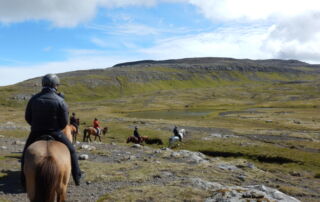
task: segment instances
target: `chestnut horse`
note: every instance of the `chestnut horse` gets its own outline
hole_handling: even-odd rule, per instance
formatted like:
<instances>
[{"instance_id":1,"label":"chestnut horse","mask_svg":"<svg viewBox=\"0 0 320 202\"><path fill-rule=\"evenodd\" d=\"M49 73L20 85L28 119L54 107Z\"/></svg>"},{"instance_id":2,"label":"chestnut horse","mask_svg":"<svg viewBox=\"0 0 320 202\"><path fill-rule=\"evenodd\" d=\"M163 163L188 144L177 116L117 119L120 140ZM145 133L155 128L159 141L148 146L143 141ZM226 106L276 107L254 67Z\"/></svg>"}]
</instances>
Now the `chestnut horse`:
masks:
<instances>
[{"instance_id":1,"label":"chestnut horse","mask_svg":"<svg viewBox=\"0 0 320 202\"><path fill-rule=\"evenodd\" d=\"M72 137L73 143L76 143L77 139L78 132L76 127L74 125L70 124L69 125L69 126L71 130Z\"/></svg>"},{"instance_id":2,"label":"chestnut horse","mask_svg":"<svg viewBox=\"0 0 320 202\"><path fill-rule=\"evenodd\" d=\"M87 127L89 128L85 128L83 132L83 142L90 140L90 142L92 141L90 137L91 135L95 136L94 142L98 136L100 143L101 141L101 136L99 133L98 135L96 129L92 127ZM108 131L108 127L104 127L101 131L104 136Z\"/></svg>"},{"instance_id":3,"label":"chestnut horse","mask_svg":"<svg viewBox=\"0 0 320 202\"><path fill-rule=\"evenodd\" d=\"M71 160L70 153L66 145L60 142L53 140L41 140L33 143L26 149L25 153L24 162L25 160L24 169L24 173L26 177L26 189L28 197L31 201L52 202L56 199L57 202L62 202L66 200L67 188L70 176L71 170ZM72 137L70 125L67 125L63 131L70 141L72 141Z\"/></svg>"},{"instance_id":4,"label":"chestnut horse","mask_svg":"<svg viewBox=\"0 0 320 202\"><path fill-rule=\"evenodd\" d=\"M148 137L146 136L141 136L141 141L139 142L138 138L134 136L130 136L128 137L126 142L128 143L131 142L137 144L143 143L144 141L148 139Z\"/></svg>"}]
</instances>

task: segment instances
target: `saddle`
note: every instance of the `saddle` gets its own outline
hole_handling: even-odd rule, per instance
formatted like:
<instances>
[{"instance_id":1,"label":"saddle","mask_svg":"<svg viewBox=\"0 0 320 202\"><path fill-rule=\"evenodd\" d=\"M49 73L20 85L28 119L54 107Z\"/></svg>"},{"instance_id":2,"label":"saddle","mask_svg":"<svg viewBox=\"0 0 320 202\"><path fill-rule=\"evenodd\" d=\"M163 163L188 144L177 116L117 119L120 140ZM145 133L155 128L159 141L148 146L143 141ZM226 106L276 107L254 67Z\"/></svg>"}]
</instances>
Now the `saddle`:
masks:
<instances>
[{"instance_id":1,"label":"saddle","mask_svg":"<svg viewBox=\"0 0 320 202\"><path fill-rule=\"evenodd\" d=\"M55 139L53 136L49 135L42 135L38 137L34 140L37 141L43 140L46 141L54 141Z\"/></svg>"}]
</instances>

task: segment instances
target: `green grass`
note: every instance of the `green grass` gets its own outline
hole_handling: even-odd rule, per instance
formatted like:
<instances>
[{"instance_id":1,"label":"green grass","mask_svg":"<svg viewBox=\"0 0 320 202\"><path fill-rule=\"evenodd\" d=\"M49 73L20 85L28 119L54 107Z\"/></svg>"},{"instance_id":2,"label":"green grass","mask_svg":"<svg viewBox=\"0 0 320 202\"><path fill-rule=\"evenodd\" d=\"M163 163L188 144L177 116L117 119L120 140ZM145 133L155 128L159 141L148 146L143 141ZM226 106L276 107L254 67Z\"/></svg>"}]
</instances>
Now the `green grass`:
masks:
<instances>
[{"instance_id":1,"label":"green grass","mask_svg":"<svg viewBox=\"0 0 320 202\"><path fill-rule=\"evenodd\" d=\"M226 141L217 139L219 140L207 141L204 145L202 141L196 140L190 140L184 144L182 148L194 151L200 151L210 155L218 157L218 156L235 158L239 157L242 158L246 158L261 164L273 164L273 167L279 167L280 164L283 170L290 169L297 169L302 171L307 170L312 172L316 172L320 167L320 153L314 153L304 152L299 150L287 148L283 148L273 144L268 144L256 142L252 142L252 144L248 146L241 146L248 142L245 140L239 140L235 139Z\"/></svg>"},{"instance_id":2,"label":"green grass","mask_svg":"<svg viewBox=\"0 0 320 202\"><path fill-rule=\"evenodd\" d=\"M97 202L110 201L162 201L164 200L169 202L176 201L202 201L205 197L209 197L207 193L199 189L186 188L182 188L181 185L177 185L172 184L172 185L161 186L161 185L142 186L126 187L124 188L103 196Z\"/></svg>"}]
</instances>

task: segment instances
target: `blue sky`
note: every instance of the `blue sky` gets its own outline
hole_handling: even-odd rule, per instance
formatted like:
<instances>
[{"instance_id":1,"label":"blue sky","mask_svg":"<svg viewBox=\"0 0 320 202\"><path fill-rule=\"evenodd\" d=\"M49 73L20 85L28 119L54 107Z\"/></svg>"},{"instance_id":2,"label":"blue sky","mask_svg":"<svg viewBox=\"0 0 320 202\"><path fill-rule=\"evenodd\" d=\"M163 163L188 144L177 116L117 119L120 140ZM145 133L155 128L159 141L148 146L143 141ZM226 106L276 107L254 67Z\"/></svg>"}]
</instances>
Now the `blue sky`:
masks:
<instances>
[{"instance_id":1,"label":"blue sky","mask_svg":"<svg viewBox=\"0 0 320 202\"><path fill-rule=\"evenodd\" d=\"M57 73L84 69L105 68L121 62L149 59L157 60L190 57L225 57L259 59L277 58L282 59L296 59L312 63L320 63L320 4L315 0L284 0L280 1L274 0L179 0L45 0L26 1L22 0L0 0L0 86L12 84L48 73Z\"/></svg>"}]
</instances>

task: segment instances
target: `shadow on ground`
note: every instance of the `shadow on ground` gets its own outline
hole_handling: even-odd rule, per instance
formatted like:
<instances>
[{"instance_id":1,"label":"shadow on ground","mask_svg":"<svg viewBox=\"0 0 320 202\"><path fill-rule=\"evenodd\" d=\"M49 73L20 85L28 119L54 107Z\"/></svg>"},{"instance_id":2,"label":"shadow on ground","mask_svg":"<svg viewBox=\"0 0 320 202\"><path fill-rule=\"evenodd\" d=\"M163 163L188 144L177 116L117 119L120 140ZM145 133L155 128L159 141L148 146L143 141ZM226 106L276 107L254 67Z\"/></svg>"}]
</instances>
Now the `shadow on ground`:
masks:
<instances>
[{"instance_id":1,"label":"shadow on ground","mask_svg":"<svg viewBox=\"0 0 320 202\"><path fill-rule=\"evenodd\" d=\"M23 190L21 185L20 184L20 171L12 171L6 170L8 171L1 171L6 175L0 178L0 192L2 192L6 194L14 194L23 193Z\"/></svg>"}]
</instances>

